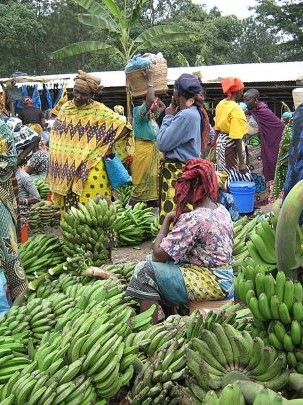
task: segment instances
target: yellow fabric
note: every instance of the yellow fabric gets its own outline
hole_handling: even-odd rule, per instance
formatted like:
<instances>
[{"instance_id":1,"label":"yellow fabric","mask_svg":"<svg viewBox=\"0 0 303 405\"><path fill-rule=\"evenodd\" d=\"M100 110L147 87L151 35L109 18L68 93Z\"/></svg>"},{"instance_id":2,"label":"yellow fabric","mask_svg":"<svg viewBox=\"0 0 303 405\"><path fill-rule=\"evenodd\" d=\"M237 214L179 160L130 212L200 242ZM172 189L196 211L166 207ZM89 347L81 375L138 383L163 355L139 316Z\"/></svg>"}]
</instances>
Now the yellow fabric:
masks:
<instances>
[{"instance_id":1,"label":"yellow fabric","mask_svg":"<svg viewBox=\"0 0 303 405\"><path fill-rule=\"evenodd\" d=\"M36 132L36 133L40 134L44 131L43 130L40 124L38 123L31 123L27 124L28 127Z\"/></svg>"},{"instance_id":2,"label":"yellow fabric","mask_svg":"<svg viewBox=\"0 0 303 405\"><path fill-rule=\"evenodd\" d=\"M221 190L225 190L226 188L226 182L228 178L228 174L225 172L216 172L218 183L218 188Z\"/></svg>"},{"instance_id":3,"label":"yellow fabric","mask_svg":"<svg viewBox=\"0 0 303 405\"><path fill-rule=\"evenodd\" d=\"M79 202L86 204L88 200L94 198L99 195L104 196L111 198L112 194L111 188L108 179L104 164L101 159L94 168L90 171L87 179L84 185L82 194L79 198ZM54 203L60 207L64 211L64 197L56 193L53 199Z\"/></svg>"},{"instance_id":4,"label":"yellow fabric","mask_svg":"<svg viewBox=\"0 0 303 405\"><path fill-rule=\"evenodd\" d=\"M83 192L84 185L88 177L90 172L113 147L115 142L125 128L125 136L131 135L131 125L123 121L120 116L104 105L95 101L87 105L80 107L76 107L73 101L67 101L62 107L52 129L50 137L50 159L49 168L46 180L49 185L52 192L65 196L71 191L80 197Z\"/></svg>"},{"instance_id":5,"label":"yellow fabric","mask_svg":"<svg viewBox=\"0 0 303 405\"><path fill-rule=\"evenodd\" d=\"M234 101L225 99L220 101L215 110L215 130L223 132L228 134L229 138L234 139L242 139L247 132L247 122L245 114L241 107Z\"/></svg>"},{"instance_id":6,"label":"yellow fabric","mask_svg":"<svg viewBox=\"0 0 303 405\"><path fill-rule=\"evenodd\" d=\"M58 116L60 110L63 105L68 101L67 86L66 84L65 84L60 98L56 104L51 111L51 115Z\"/></svg>"},{"instance_id":7,"label":"yellow fabric","mask_svg":"<svg viewBox=\"0 0 303 405\"><path fill-rule=\"evenodd\" d=\"M225 295L222 290L219 283L216 278L212 271L207 268L202 267L194 265L186 265L184 266L180 266L180 270L182 273L187 292L193 301L212 300L219 300L225 298Z\"/></svg>"},{"instance_id":8,"label":"yellow fabric","mask_svg":"<svg viewBox=\"0 0 303 405\"><path fill-rule=\"evenodd\" d=\"M134 155L135 149L135 145L133 133L130 136L122 138L116 141L115 146L114 144L115 152L119 157L122 162L124 162L126 158L131 157Z\"/></svg>"},{"instance_id":9,"label":"yellow fabric","mask_svg":"<svg viewBox=\"0 0 303 405\"><path fill-rule=\"evenodd\" d=\"M88 200L97 196L97 195L106 196L110 198L112 194L110 185L105 168L105 166L102 160L100 160L95 167L91 170L85 183L83 189L83 191L80 197L80 203L87 204Z\"/></svg>"},{"instance_id":10,"label":"yellow fabric","mask_svg":"<svg viewBox=\"0 0 303 405\"><path fill-rule=\"evenodd\" d=\"M159 181L160 161L161 155L155 143L151 141L136 139L135 142L135 151L131 165L131 172L133 187L133 192L132 197L139 201L157 200L159 196Z\"/></svg>"}]
</instances>

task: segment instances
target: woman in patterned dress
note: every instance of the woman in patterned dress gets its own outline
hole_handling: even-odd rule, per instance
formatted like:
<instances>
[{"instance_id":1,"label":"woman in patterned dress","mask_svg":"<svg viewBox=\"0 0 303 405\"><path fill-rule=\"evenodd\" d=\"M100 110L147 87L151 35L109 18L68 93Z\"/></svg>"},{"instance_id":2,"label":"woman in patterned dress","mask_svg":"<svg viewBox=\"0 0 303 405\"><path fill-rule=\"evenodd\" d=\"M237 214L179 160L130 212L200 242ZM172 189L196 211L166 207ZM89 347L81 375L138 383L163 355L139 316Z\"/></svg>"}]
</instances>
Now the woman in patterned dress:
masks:
<instances>
[{"instance_id":1,"label":"woman in patterned dress","mask_svg":"<svg viewBox=\"0 0 303 405\"><path fill-rule=\"evenodd\" d=\"M50 138L50 161L46 180L52 192L54 202L58 204L62 209L68 210L80 202L85 204L91 198L101 195L111 198L111 189L102 158L113 153L113 146L118 139L132 136L132 127L121 116L102 104L91 99L100 87L100 79L80 70L75 79L75 84L73 94L73 100L66 102L61 108L52 128Z\"/></svg>"},{"instance_id":2,"label":"woman in patterned dress","mask_svg":"<svg viewBox=\"0 0 303 405\"><path fill-rule=\"evenodd\" d=\"M19 261L17 237L17 204L13 186L14 174L17 168L17 155L15 147L13 135L8 126L0 119L0 221L1 225L0 230L0 273L4 273L6 279L11 300L14 301L18 296L22 296L27 291L27 283L24 272Z\"/></svg>"},{"instance_id":3,"label":"woman in patterned dress","mask_svg":"<svg viewBox=\"0 0 303 405\"><path fill-rule=\"evenodd\" d=\"M177 205L176 212L168 214L165 218L154 244L152 258L138 264L127 289L126 293L139 301L141 311L148 309L151 305L161 303L164 310L173 305L185 304L189 301L216 300L231 299L234 293L233 285L234 277L230 263L232 258L233 230L232 222L228 211L221 205L217 203L218 191L217 177L212 164L200 157L187 161L183 170L175 185ZM194 209L188 213L186 205L191 203ZM157 310L153 316L153 321L157 323Z\"/></svg>"}]
</instances>

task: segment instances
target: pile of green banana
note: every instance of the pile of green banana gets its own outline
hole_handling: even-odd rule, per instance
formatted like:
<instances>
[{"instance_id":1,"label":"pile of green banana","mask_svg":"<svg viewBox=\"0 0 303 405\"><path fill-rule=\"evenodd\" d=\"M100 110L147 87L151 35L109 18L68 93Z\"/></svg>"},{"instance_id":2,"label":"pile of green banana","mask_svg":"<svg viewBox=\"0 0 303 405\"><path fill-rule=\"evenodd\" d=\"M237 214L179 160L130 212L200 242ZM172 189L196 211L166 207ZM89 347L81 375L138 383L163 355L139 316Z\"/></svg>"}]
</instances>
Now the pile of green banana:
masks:
<instances>
[{"instance_id":1,"label":"pile of green banana","mask_svg":"<svg viewBox=\"0 0 303 405\"><path fill-rule=\"evenodd\" d=\"M186 362L191 378L186 381L187 387L198 400L202 400L209 390L220 390L228 384L232 383L238 380L249 380L258 382L273 390L277 391L284 387L288 381L287 362L285 353L280 353L273 347L269 345L265 345L263 340L259 337L252 338L251 334L246 331L238 331L232 326L228 324L214 324L212 331L205 329L201 331L200 338L192 338L186 351Z\"/></svg>"},{"instance_id":2,"label":"pile of green banana","mask_svg":"<svg viewBox=\"0 0 303 405\"><path fill-rule=\"evenodd\" d=\"M36 179L34 182L35 185L40 195L41 199L45 199L51 191L48 184L42 179Z\"/></svg>"},{"instance_id":3,"label":"pile of green banana","mask_svg":"<svg viewBox=\"0 0 303 405\"><path fill-rule=\"evenodd\" d=\"M62 243L59 239L52 235L36 235L31 237L24 243L19 245L19 257L26 275L29 281L33 280L42 275L47 273L49 269L64 262L65 258L62 249Z\"/></svg>"},{"instance_id":4,"label":"pile of green banana","mask_svg":"<svg viewBox=\"0 0 303 405\"><path fill-rule=\"evenodd\" d=\"M49 201L42 200L42 201L32 205L30 209L30 213L29 224L31 230L35 230L41 227L41 225L54 226L58 225L60 220L60 212L59 208Z\"/></svg>"},{"instance_id":5,"label":"pile of green banana","mask_svg":"<svg viewBox=\"0 0 303 405\"><path fill-rule=\"evenodd\" d=\"M128 205L132 195L133 189L133 188L132 184L128 183L116 189L115 191L117 194L118 198L121 203L122 206L125 207Z\"/></svg>"},{"instance_id":6,"label":"pile of green banana","mask_svg":"<svg viewBox=\"0 0 303 405\"><path fill-rule=\"evenodd\" d=\"M7 378L0 380L0 400L12 404L38 404L46 402L48 404L99 403L107 404L106 400L117 396L122 387L127 387L134 376L136 366L141 369L142 364L137 355L139 346L132 343L133 335L149 328L154 307L144 313L136 315L133 301L125 296L124 287L112 280L97 280L65 273L53 280L47 280L28 296L25 307L14 307L5 315L7 327L18 315L19 311L26 316L23 321L18 318L17 323L21 322L23 331L26 325L33 333L25 340L27 344L12 345L13 356L8 356L8 360L17 359L13 369L10 361L2 374ZM5 345L5 340L0 338L0 354ZM22 363L19 357L19 349L21 351ZM6 330L0 324L0 330ZM37 298L43 294L44 298Z\"/></svg>"},{"instance_id":7,"label":"pile of green banana","mask_svg":"<svg viewBox=\"0 0 303 405\"><path fill-rule=\"evenodd\" d=\"M115 205L117 209L117 217L114 224L115 231L117 232L117 238L118 246L136 245L147 239L151 236L151 224L153 221L154 215L152 209L147 207L145 203L141 202L137 203L134 207L130 207L124 208L120 201L115 201Z\"/></svg>"},{"instance_id":8,"label":"pile of green banana","mask_svg":"<svg viewBox=\"0 0 303 405\"><path fill-rule=\"evenodd\" d=\"M30 362L29 358L25 353L25 348L23 344L14 337L10 336L5 336L1 335L0 338L0 389L8 382L12 375L20 370L24 369Z\"/></svg>"},{"instance_id":9,"label":"pile of green banana","mask_svg":"<svg viewBox=\"0 0 303 405\"><path fill-rule=\"evenodd\" d=\"M268 340L276 349L287 353L287 361L289 366L303 373L303 301L303 288L301 283L286 278L285 272L277 272L275 277L271 274L267 274L259 268L247 265L246 269L237 276L235 284L236 295L249 307L256 321L264 324L268 334Z\"/></svg>"},{"instance_id":10,"label":"pile of green banana","mask_svg":"<svg viewBox=\"0 0 303 405\"><path fill-rule=\"evenodd\" d=\"M157 404L180 403L178 402L173 402L177 399L176 394L176 382L179 382L184 379L186 368L186 362L185 353L186 347L184 338L180 338L169 341L154 353L154 356L146 362L141 371L138 375L132 389L131 396L133 405L140 405L144 403L149 404Z\"/></svg>"},{"instance_id":11,"label":"pile of green banana","mask_svg":"<svg viewBox=\"0 0 303 405\"><path fill-rule=\"evenodd\" d=\"M273 268L276 268L275 244L275 228L277 220L274 214L267 215L261 214L263 215L257 215L250 221L246 215L234 223L234 243L233 250L234 262L233 266L237 268L249 257L253 259L254 263Z\"/></svg>"},{"instance_id":12,"label":"pile of green banana","mask_svg":"<svg viewBox=\"0 0 303 405\"><path fill-rule=\"evenodd\" d=\"M208 391L202 402L202 405L219 405L232 404L243 405L247 404L258 405L279 405L287 404L300 404L294 400L288 400L279 393L266 388L262 385L248 381L239 381L235 383L226 385L218 395L214 390ZM201 404L201 402L192 401L192 405ZM187 392L185 392L185 397L187 397Z\"/></svg>"},{"instance_id":13,"label":"pile of green banana","mask_svg":"<svg viewBox=\"0 0 303 405\"><path fill-rule=\"evenodd\" d=\"M76 249L80 248L85 252L91 253L91 260L94 266L99 266L110 261L109 247L113 244L115 239L114 224L116 217L116 206L102 197L97 200L92 199L85 205L79 203L77 208L73 208L68 212L64 213L63 217L60 223L62 231L64 246L63 250L66 257L71 257L76 253Z\"/></svg>"},{"instance_id":14,"label":"pile of green banana","mask_svg":"<svg viewBox=\"0 0 303 405\"><path fill-rule=\"evenodd\" d=\"M120 263L110 264L105 264L100 267L102 270L106 271L111 272L117 276L121 281L129 282L129 281L133 274L134 270L135 267L137 263L135 262L124 262Z\"/></svg>"}]
</instances>

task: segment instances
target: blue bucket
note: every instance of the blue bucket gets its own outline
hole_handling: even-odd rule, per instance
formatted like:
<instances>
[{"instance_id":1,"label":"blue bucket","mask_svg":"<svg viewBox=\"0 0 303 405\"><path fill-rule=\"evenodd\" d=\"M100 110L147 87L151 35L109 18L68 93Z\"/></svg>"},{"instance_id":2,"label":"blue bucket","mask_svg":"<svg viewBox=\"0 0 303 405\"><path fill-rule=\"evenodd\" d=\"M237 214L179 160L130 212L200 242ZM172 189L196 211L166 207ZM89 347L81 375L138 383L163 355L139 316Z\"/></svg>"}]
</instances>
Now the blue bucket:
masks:
<instances>
[{"instance_id":1,"label":"blue bucket","mask_svg":"<svg viewBox=\"0 0 303 405\"><path fill-rule=\"evenodd\" d=\"M254 182L240 181L231 182L229 186L231 194L233 195L239 213L250 213L254 211L254 199L256 186Z\"/></svg>"}]
</instances>

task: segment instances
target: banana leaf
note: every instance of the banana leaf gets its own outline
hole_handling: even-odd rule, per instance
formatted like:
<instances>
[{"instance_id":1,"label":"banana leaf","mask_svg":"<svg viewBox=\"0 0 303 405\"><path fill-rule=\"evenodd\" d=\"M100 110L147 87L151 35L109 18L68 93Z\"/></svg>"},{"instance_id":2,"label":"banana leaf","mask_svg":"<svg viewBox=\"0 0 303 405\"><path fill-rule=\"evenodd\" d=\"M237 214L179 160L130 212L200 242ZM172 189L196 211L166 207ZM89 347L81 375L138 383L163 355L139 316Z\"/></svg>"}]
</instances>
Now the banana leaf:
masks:
<instances>
[{"instance_id":1,"label":"banana leaf","mask_svg":"<svg viewBox=\"0 0 303 405\"><path fill-rule=\"evenodd\" d=\"M110 45L103 43L99 41L84 41L82 42L74 43L66 46L56 51L55 51L51 54L51 58L56 59L72 56L80 54L87 52L93 52L100 51L100 52L111 49L116 53L120 53L117 49Z\"/></svg>"},{"instance_id":2,"label":"banana leaf","mask_svg":"<svg viewBox=\"0 0 303 405\"><path fill-rule=\"evenodd\" d=\"M86 14L78 14L77 17L79 21L80 22L85 25L91 26L98 29L105 30L110 32L119 33L119 28L116 23L111 17L109 18L106 16Z\"/></svg>"},{"instance_id":3,"label":"banana leaf","mask_svg":"<svg viewBox=\"0 0 303 405\"><path fill-rule=\"evenodd\" d=\"M147 0L137 0L134 6L131 14L128 19L128 27L131 28L135 27L136 23L137 25L138 20L140 17L141 16L144 5L149 1Z\"/></svg>"}]
</instances>

